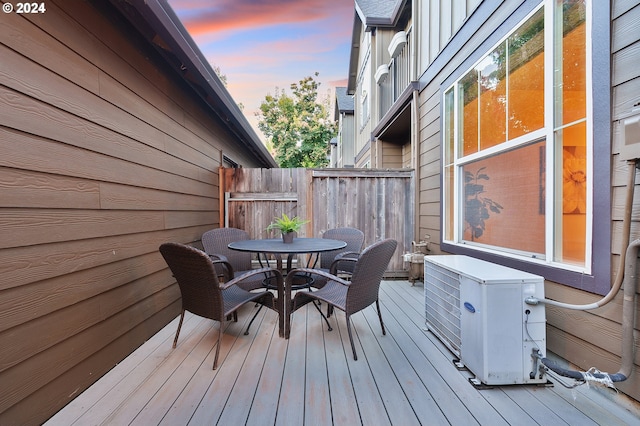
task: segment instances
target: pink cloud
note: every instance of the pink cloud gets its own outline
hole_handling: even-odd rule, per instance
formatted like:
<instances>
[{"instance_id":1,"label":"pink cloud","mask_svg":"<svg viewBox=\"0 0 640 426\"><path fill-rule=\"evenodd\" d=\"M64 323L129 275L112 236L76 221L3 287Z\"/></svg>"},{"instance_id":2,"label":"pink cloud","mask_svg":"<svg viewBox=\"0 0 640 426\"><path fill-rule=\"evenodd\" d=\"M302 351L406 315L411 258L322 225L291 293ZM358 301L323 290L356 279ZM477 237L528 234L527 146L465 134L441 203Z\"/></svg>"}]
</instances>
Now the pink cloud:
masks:
<instances>
[{"instance_id":1,"label":"pink cloud","mask_svg":"<svg viewBox=\"0 0 640 426\"><path fill-rule=\"evenodd\" d=\"M172 0L173 9L185 11L182 21L189 32L195 37L205 34L227 31L254 29L267 26L275 26L285 24L308 22L336 18L347 12L352 15L354 7L351 3L343 0L268 0L264 1L246 0L219 0L212 6L210 2L198 1Z\"/></svg>"},{"instance_id":2,"label":"pink cloud","mask_svg":"<svg viewBox=\"0 0 640 426\"><path fill-rule=\"evenodd\" d=\"M210 64L218 66L227 78L229 92L235 101L244 104L244 115L258 134L256 112L267 94L274 94L276 88L289 92L290 84L312 75L320 85L318 92L319 99L325 97L337 86L347 86L348 57L345 53L350 43L354 12L353 1L340 0L168 0L193 38L200 47ZM320 72L319 78L313 75L316 71Z\"/></svg>"}]
</instances>

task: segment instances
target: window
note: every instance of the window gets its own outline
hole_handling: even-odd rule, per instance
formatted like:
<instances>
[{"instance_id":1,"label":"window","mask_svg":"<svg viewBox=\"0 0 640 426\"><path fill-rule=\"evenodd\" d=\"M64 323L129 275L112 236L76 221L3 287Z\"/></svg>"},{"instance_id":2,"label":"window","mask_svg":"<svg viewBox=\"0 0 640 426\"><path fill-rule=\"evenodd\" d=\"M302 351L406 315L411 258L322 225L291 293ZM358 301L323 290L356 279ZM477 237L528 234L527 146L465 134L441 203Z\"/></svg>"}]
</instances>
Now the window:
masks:
<instances>
[{"instance_id":1,"label":"window","mask_svg":"<svg viewBox=\"0 0 640 426\"><path fill-rule=\"evenodd\" d=\"M359 122L360 130L362 131L364 127L368 122L370 118L370 105L371 101L368 95L369 90L371 90L371 55L370 48L368 48L365 54L359 74L358 81L358 99L360 104L359 113Z\"/></svg>"},{"instance_id":2,"label":"window","mask_svg":"<svg viewBox=\"0 0 640 426\"><path fill-rule=\"evenodd\" d=\"M590 132L590 97L587 93L590 55L587 43L587 0L547 0L542 3L478 61L445 89L443 96L443 239L446 243L586 274L591 274L592 172L592 138Z\"/></svg>"},{"instance_id":3,"label":"window","mask_svg":"<svg viewBox=\"0 0 640 426\"><path fill-rule=\"evenodd\" d=\"M361 122L363 126L368 122L369 118L369 103L368 92L364 87L361 93L361 109L360 107L361 115Z\"/></svg>"}]
</instances>

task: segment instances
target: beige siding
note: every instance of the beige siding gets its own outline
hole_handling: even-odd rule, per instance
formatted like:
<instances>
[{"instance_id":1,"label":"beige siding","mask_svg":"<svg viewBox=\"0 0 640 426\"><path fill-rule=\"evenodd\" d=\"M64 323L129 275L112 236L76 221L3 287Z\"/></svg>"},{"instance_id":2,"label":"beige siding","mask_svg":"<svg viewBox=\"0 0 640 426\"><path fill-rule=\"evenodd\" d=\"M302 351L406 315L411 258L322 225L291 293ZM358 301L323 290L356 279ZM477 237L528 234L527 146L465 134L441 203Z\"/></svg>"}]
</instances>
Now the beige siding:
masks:
<instances>
[{"instance_id":1,"label":"beige siding","mask_svg":"<svg viewBox=\"0 0 640 426\"><path fill-rule=\"evenodd\" d=\"M383 163L378 167L385 168L402 168L403 164L403 153L402 146L386 142L380 142L382 152L380 157Z\"/></svg>"},{"instance_id":2,"label":"beige siding","mask_svg":"<svg viewBox=\"0 0 640 426\"><path fill-rule=\"evenodd\" d=\"M218 170L223 152L242 164L253 166L251 157L234 147L234 140L191 95L184 92L186 85L165 69L154 51L139 51L136 33L117 32L111 20L101 15L86 2L47 2L45 15L4 14L0 34L0 230L0 360L0 424L40 424L176 316L180 307L180 294L157 249L163 241L197 242L204 231L220 224Z\"/></svg>"},{"instance_id":3,"label":"beige siding","mask_svg":"<svg viewBox=\"0 0 640 426\"><path fill-rule=\"evenodd\" d=\"M512 12L516 2L503 2L493 14L447 63L435 74L420 94L419 153L418 227L420 236L427 234L431 237L431 252L437 254L441 252L438 245L440 238L440 140L440 84L478 45L495 28ZM614 135L613 152L612 201L612 279L617 273L617 264L620 253L620 237L622 216L624 208L624 187L626 180L626 164L618 159L618 138L620 118L628 115L640 98L640 69L637 64L640 53L640 5L638 0L619 0L612 3L612 114ZM570 311L549 306L547 310L547 346L549 350L565 358L584 371L594 366L602 371L616 372L620 368L622 295L618 295L612 303L593 311ZM547 297L578 304L595 302L601 297L548 281L545 288ZM635 368L630 379L625 382L616 384L618 388L635 399L640 401L640 358L639 354L640 343L636 342ZM631 240L640 237L640 202L635 198ZM431 2L430 18L433 28L437 6L439 2ZM446 32L434 28L440 36ZM432 36L430 43L432 47L436 46ZM636 328L640 329L640 321L636 321ZM636 310L640 312L640 301Z\"/></svg>"},{"instance_id":4,"label":"beige siding","mask_svg":"<svg viewBox=\"0 0 640 426\"><path fill-rule=\"evenodd\" d=\"M614 278L618 272L617 267L622 250L621 246L621 238L627 176L627 166L625 161L621 161L618 157L620 141L620 119L630 114L640 98L640 70L637 65L640 55L640 1L614 0L612 4L612 104L613 134L612 152L613 156L612 181L612 261ZM571 355L576 356L581 349L586 348L600 356L610 365L613 371L618 366L621 348L620 329L622 309L622 297L621 293L611 304L590 313L585 313L580 323L585 326L575 331L562 330L573 337L579 339ZM640 362L639 352L640 342L636 342L634 371L631 380L618 387L633 396L636 400L640 400L640 374L638 366ZM630 241L640 238L640 201L636 195L634 201ZM604 334L590 335L589 329L602 330ZM587 357L590 363L596 362L595 356ZM637 195L639 179L636 174L636 193ZM640 298L636 298L639 303L636 312L640 312ZM640 322L636 321L636 329L640 329ZM567 291L564 287L560 291Z\"/></svg>"}]
</instances>

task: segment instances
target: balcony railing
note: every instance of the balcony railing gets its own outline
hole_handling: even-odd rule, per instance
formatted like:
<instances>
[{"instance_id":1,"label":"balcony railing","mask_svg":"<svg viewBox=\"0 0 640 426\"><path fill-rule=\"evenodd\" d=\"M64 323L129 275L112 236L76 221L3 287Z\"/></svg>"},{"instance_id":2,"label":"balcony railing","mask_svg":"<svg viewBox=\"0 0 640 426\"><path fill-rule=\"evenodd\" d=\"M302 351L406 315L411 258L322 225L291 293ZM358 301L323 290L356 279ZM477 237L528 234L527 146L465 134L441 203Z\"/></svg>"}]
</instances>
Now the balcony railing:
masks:
<instances>
[{"instance_id":1,"label":"balcony railing","mask_svg":"<svg viewBox=\"0 0 640 426\"><path fill-rule=\"evenodd\" d=\"M382 118L391 108L406 88L410 85L411 77L410 37L407 37L407 42L399 55L391 60L389 67L389 72L385 79L380 82L379 101L379 117Z\"/></svg>"}]
</instances>

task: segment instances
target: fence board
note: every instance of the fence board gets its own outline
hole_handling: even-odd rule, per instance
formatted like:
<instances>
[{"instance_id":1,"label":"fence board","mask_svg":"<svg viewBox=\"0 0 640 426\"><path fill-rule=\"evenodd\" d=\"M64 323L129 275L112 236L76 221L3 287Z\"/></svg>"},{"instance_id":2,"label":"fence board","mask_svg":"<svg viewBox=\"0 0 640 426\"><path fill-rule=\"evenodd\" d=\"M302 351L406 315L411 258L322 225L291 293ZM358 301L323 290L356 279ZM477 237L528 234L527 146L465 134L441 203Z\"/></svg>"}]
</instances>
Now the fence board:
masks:
<instances>
[{"instance_id":1,"label":"fence board","mask_svg":"<svg viewBox=\"0 0 640 426\"><path fill-rule=\"evenodd\" d=\"M415 205L413 197L414 175L412 170L330 169L313 170L309 169L224 169L225 213L227 226L244 229L254 238L277 237L264 231L273 218L284 213L291 216L297 216L310 222L299 234L303 236L321 236L327 229L346 226L361 229L365 235L365 246L384 238L392 238L398 241L398 248L387 271L388 276L407 276L401 255L410 251L414 231Z\"/></svg>"}]
</instances>

